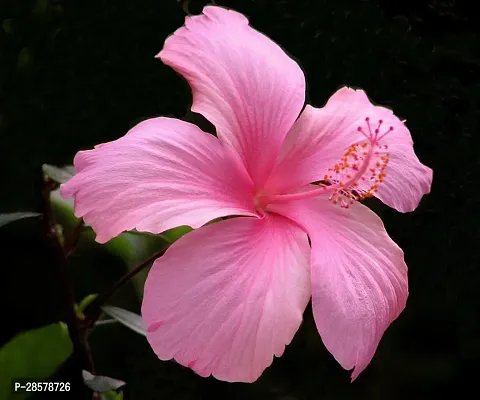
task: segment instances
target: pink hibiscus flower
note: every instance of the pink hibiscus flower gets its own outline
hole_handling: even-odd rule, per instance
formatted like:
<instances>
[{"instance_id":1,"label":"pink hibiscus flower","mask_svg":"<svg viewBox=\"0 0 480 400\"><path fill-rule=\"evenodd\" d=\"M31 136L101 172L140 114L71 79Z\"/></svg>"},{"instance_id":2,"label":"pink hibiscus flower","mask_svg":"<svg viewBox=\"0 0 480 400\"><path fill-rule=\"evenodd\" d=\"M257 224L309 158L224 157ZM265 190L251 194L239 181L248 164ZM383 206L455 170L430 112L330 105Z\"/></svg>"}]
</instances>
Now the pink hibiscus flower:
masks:
<instances>
[{"instance_id":1,"label":"pink hibiscus flower","mask_svg":"<svg viewBox=\"0 0 480 400\"><path fill-rule=\"evenodd\" d=\"M368 366L385 330L404 308L408 294L407 271L402 250L389 238L379 217L357 201L372 195L401 212L413 211L431 186L432 170L420 163L413 150L413 142L407 127L390 110L371 104L364 91L343 88L336 92L321 109L307 105L301 113L305 98L305 78L299 66L275 43L251 27L243 14L209 5L200 16L187 17L185 25L168 38L158 57L186 78L194 92L192 110L202 114L217 128L217 138L184 121L162 117L143 121L121 138L78 153L74 162L77 174L60 188L64 197L75 196L75 213L93 227L101 244L128 229L157 233L185 224L197 229L178 240L155 262L146 281L142 312L148 330L147 339L161 360L173 359L202 376L212 376L225 381L254 382L291 341L298 328L307 304L312 297L314 320L325 346L345 369L353 369L353 380ZM205 223L223 216L238 216L211 225Z\"/></svg>"}]
</instances>

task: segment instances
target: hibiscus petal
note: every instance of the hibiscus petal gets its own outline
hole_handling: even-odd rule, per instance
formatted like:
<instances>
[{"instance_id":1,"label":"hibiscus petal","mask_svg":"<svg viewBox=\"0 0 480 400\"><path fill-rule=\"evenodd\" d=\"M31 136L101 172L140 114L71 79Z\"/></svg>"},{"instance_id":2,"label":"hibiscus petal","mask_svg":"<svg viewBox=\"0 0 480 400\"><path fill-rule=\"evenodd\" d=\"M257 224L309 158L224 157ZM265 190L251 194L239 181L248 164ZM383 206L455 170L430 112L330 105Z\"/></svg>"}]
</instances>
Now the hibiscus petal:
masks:
<instances>
[{"instance_id":1,"label":"hibiscus petal","mask_svg":"<svg viewBox=\"0 0 480 400\"><path fill-rule=\"evenodd\" d=\"M164 48L158 56L164 63L172 67L188 81L192 89L193 99L192 111L203 114L216 128L218 137L233 146L241 156L257 186L262 184L272 170L283 140L303 107L305 96L305 80L304 75L297 63L293 60L274 42L249 26L247 18L237 12L214 6L206 6L201 15L186 18L185 26L179 29L166 40Z\"/></svg>"},{"instance_id":2,"label":"hibiscus petal","mask_svg":"<svg viewBox=\"0 0 480 400\"><path fill-rule=\"evenodd\" d=\"M115 141L96 146L93 150L81 151L76 155L74 163L77 174L60 188L63 198L75 196L75 216L84 218L97 234L97 242L104 243L124 231L135 229L148 232L158 233L180 225L189 225L196 228L218 217L229 215L255 215L252 202L252 183L237 155L213 136L186 122L169 118L153 118L140 123L125 136Z\"/></svg>"},{"instance_id":3,"label":"hibiscus petal","mask_svg":"<svg viewBox=\"0 0 480 400\"><path fill-rule=\"evenodd\" d=\"M246 218L231 219L205 226L184 236L172 245L163 256L155 262L146 281L142 311L142 315L148 328L147 337L152 347L160 359L167 360L174 358L178 363L191 368L198 374L205 377L211 374L218 379L231 382L254 382L272 362L274 355L281 356L286 345L290 343L302 320L302 316L310 297L309 257L310 251L306 234L285 217L267 215L264 219Z\"/></svg>"},{"instance_id":4,"label":"hibiscus petal","mask_svg":"<svg viewBox=\"0 0 480 400\"><path fill-rule=\"evenodd\" d=\"M367 172L377 163L379 157L388 155L389 161L383 182L378 185L378 191L373 194L386 204L402 212L412 211L417 207L423 195L429 193L432 180L432 170L420 163L413 149L413 143L409 130L389 109L373 105L363 91L344 87L338 91L330 98L325 107L320 109L307 106L287 136L281 151L279 161L268 184L270 191L285 192L300 186L323 179L353 144L365 141L365 136L358 130L359 126L364 132L377 129L380 120L380 137L392 127L392 131L379 140L380 145L376 150L378 156L373 158ZM368 116L370 125L365 122ZM368 182L363 185L367 189ZM363 189L362 182L358 182Z\"/></svg>"},{"instance_id":5,"label":"hibiscus petal","mask_svg":"<svg viewBox=\"0 0 480 400\"><path fill-rule=\"evenodd\" d=\"M366 207L356 202L349 210L333 206L325 197L272 206L274 210L294 220L308 232L312 247L311 264L312 286L312 303L314 316L318 330L326 347L345 369L353 369L352 380L356 378L369 364L386 329L399 315L405 307L408 293L407 268L405 264L402 251L387 234L379 217Z\"/></svg>"}]
</instances>

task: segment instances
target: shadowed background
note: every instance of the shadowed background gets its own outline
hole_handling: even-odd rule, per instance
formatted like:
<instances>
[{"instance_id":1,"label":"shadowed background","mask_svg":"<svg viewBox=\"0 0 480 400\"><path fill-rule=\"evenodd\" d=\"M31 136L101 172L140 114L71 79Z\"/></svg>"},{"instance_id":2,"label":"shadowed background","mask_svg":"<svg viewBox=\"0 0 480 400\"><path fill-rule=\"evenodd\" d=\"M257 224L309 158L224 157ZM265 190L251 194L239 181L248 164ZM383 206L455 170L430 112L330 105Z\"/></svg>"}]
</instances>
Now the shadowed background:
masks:
<instances>
[{"instance_id":1,"label":"shadowed background","mask_svg":"<svg viewBox=\"0 0 480 400\"><path fill-rule=\"evenodd\" d=\"M272 38L302 65L308 84L307 102L319 108L341 84L363 88L374 102L391 107L401 119L406 119L420 160L434 170L432 193L424 198L417 211L402 215L373 201L372 208L381 215L390 235L403 248L409 269L410 295L405 313L388 329L369 368L353 383L322 345L308 307L305 320L293 342L255 384L229 384L199 377L177 364L158 361L142 337L117 324L97 329L90 339L97 372L127 381L126 399L274 399L279 400L326 399L365 399L448 398L459 390L480 361L480 336L478 288L480 276L477 242L479 227L474 206L478 203L478 137L480 125L480 75L479 16L468 1L308 0L216 1L246 14L254 27ZM191 95L188 84L154 57L168 35L183 24L185 12L199 13L207 1L193 0L187 4L173 0L47 0L29 1L3 0L0 4L0 134L2 183L0 212L37 209L39 203L38 180L42 164L69 165L76 151L118 138L140 120L161 114L183 118L189 110ZM2 344L21 330L42 326L63 318L57 281L49 264L49 251L37 220L20 222L0 230L2 251L1 272ZM122 260L93 244L80 249L70 263L78 300L88 294L98 292L126 270ZM138 312L139 298L136 288L125 288L116 300ZM186 117L207 129L212 128L200 117L190 114ZM75 367L61 372L66 379L75 379Z\"/></svg>"}]
</instances>

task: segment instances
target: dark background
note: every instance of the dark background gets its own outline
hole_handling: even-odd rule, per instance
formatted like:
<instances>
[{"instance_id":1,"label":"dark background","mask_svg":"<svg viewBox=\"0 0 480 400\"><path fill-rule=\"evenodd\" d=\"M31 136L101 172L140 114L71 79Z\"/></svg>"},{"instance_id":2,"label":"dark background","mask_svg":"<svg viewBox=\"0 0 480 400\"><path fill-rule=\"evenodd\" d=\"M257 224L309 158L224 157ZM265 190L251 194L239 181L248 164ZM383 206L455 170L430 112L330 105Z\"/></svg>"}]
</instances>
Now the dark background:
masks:
<instances>
[{"instance_id":1,"label":"dark background","mask_svg":"<svg viewBox=\"0 0 480 400\"><path fill-rule=\"evenodd\" d=\"M313 324L310 307L305 314L305 321L292 343L255 384L229 384L199 377L177 364L158 361L143 338L118 325L106 328L91 338L97 372L126 380L128 399L358 399L450 398L460 393L478 375L480 359L479 288L480 283L478 210L480 110L480 69L479 16L472 1L304 0L216 1L248 15L253 26L277 42L303 66L308 85L307 102L320 107L338 87L345 84L363 88L375 102L391 107L398 116L406 119L420 160L434 170L432 193L424 198L416 212L402 215L377 203L372 206L382 217L391 236L404 249L410 277L410 297L406 310L386 333L369 368L351 385L348 375L325 350ZM138 121L158 114L184 117L191 103L191 92L184 81L154 57L168 35L183 24L186 7L174 0L60 0L40 1L0 0L0 114L1 212L37 209L39 203L38 180L41 164L68 165L76 151L120 137ZM24 221L1 230L0 292L2 343L21 330L40 326L62 318L59 290L49 264L49 249L37 221ZM78 297L101 289L120 272L120 261L93 248L73 260ZM93 267L98 275L87 288L82 282L82 268ZM187 5L190 13L199 13L207 1L193 0ZM74 380L76 368L65 368L60 374Z\"/></svg>"}]
</instances>

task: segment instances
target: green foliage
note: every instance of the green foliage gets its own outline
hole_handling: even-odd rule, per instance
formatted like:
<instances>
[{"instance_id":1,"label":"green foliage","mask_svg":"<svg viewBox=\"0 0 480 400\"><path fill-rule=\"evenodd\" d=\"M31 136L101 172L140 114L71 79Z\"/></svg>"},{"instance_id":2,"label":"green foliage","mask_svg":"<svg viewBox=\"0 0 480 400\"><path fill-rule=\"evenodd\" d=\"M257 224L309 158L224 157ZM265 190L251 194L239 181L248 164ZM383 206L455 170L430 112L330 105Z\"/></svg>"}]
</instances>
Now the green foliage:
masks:
<instances>
[{"instance_id":1,"label":"green foliage","mask_svg":"<svg viewBox=\"0 0 480 400\"><path fill-rule=\"evenodd\" d=\"M70 355L73 349L66 325L63 323L55 323L40 328L20 333L12 339L0 349L0 400L7 400L12 399L19 400L27 397L26 393L11 395L11 382L16 379L41 380L48 379L57 369Z\"/></svg>"},{"instance_id":2,"label":"green foliage","mask_svg":"<svg viewBox=\"0 0 480 400\"><path fill-rule=\"evenodd\" d=\"M174 242L184 235L193 230L192 229L192 228L188 226L182 226L174 228L162 233L163 237L164 236L172 243Z\"/></svg>"},{"instance_id":3,"label":"green foliage","mask_svg":"<svg viewBox=\"0 0 480 400\"><path fill-rule=\"evenodd\" d=\"M112 390L112 391L105 392L101 394L101 400L123 400L124 397L122 392L117 393L117 392Z\"/></svg>"}]
</instances>

